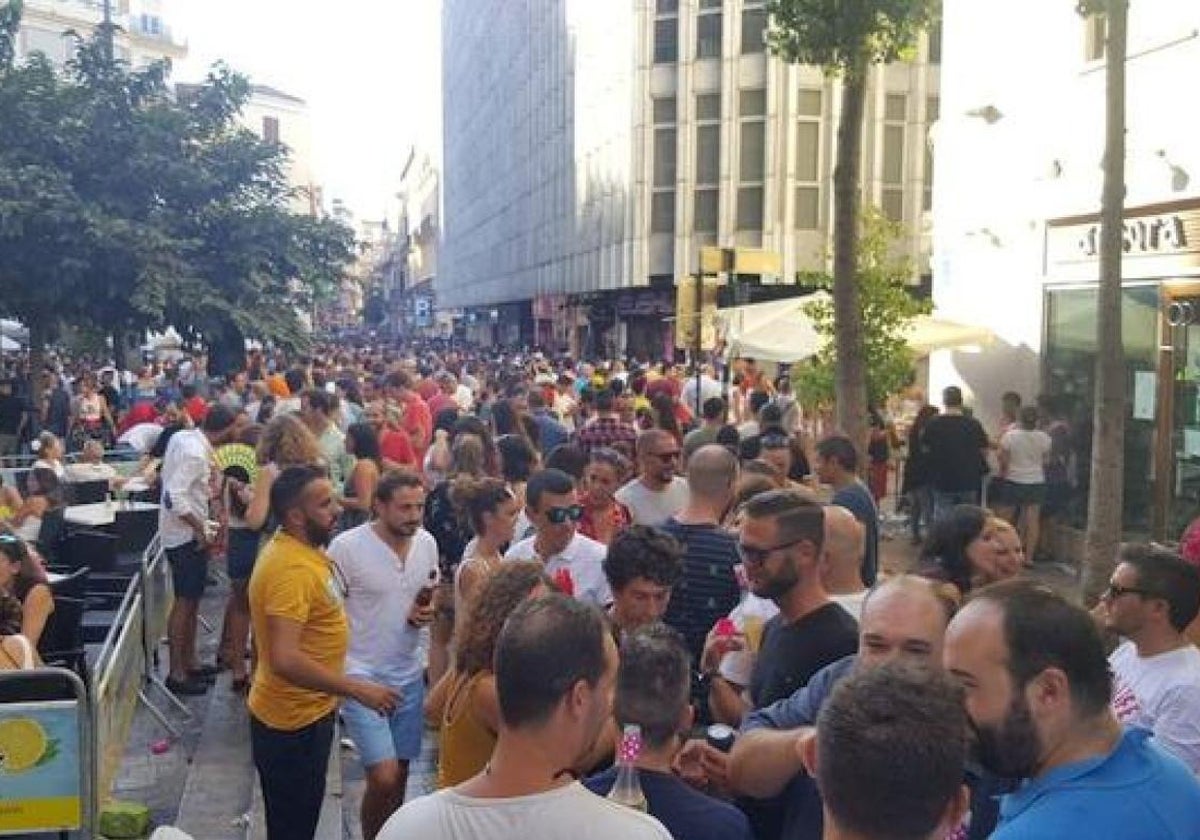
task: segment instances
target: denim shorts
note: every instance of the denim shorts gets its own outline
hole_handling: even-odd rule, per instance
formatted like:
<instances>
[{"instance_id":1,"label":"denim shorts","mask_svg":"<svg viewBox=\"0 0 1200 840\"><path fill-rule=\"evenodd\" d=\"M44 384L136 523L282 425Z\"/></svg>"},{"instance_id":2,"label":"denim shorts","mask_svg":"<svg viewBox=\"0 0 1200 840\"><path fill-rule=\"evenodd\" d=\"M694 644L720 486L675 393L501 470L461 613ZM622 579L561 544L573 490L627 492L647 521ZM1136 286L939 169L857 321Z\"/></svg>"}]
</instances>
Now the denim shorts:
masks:
<instances>
[{"instance_id":1,"label":"denim shorts","mask_svg":"<svg viewBox=\"0 0 1200 840\"><path fill-rule=\"evenodd\" d=\"M166 554L171 570L174 593L176 597L199 601L203 596L207 579L207 552L194 540L174 548L166 548Z\"/></svg>"},{"instance_id":2,"label":"denim shorts","mask_svg":"<svg viewBox=\"0 0 1200 840\"><path fill-rule=\"evenodd\" d=\"M392 686L400 691L402 695L395 711L386 717L352 700L343 701L341 712L347 734L355 744L364 767L369 768L385 760L412 761L420 756L424 729L423 705L425 693L424 681L420 677L407 683Z\"/></svg>"}]
</instances>

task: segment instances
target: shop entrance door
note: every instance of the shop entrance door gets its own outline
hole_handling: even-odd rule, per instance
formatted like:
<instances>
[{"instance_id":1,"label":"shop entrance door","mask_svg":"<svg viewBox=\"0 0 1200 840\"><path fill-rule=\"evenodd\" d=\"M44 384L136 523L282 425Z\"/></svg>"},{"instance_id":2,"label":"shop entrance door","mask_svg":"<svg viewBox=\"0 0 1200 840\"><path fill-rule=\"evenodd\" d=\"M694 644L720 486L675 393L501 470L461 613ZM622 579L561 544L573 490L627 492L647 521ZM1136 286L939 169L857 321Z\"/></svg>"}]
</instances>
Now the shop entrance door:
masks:
<instances>
[{"instance_id":1,"label":"shop entrance door","mask_svg":"<svg viewBox=\"0 0 1200 840\"><path fill-rule=\"evenodd\" d=\"M1156 501L1153 519L1153 538L1161 540L1176 540L1190 521L1200 514L1200 284L1165 284L1163 288L1160 355L1158 377L1158 405L1155 449ZM1137 390L1135 381L1135 413L1137 409Z\"/></svg>"}]
</instances>

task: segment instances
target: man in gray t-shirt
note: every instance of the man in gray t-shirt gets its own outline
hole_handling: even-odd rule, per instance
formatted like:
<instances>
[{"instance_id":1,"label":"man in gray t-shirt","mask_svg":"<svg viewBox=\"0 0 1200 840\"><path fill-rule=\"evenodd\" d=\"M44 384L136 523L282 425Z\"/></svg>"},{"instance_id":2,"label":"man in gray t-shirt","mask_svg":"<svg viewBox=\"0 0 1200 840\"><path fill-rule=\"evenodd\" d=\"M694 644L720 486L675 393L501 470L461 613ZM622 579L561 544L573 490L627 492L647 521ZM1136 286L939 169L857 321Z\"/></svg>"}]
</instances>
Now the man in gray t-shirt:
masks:
<instances>
[{"instance_id":1,"label":"man in gray t-shirt","mask_svg":"<svg viewBox=\"0 0 1200 840\"><path fill-rule=\"evenodd\" d=\"M616 499L630 509L634 523L655 527L660 526L685 506L688 499L687 481L677 474L681 449L674 437L666 431L653 429L643 433L638 439L636 447L639 475L616 492Z\"/></svg>"}]
</instances>

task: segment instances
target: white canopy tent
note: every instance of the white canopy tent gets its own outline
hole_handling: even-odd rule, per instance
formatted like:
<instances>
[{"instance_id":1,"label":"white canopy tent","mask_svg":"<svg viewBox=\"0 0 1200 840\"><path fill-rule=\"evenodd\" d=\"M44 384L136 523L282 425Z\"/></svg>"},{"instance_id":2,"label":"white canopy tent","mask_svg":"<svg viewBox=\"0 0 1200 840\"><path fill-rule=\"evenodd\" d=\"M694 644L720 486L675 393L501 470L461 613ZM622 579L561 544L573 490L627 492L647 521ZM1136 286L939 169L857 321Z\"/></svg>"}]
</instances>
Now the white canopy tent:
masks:
<instances>
[{"instance_id":1,"label":"white canopy tent","mask_svg":"<svg viewBox=\"0 0 1200 840\"><path fill-rule=\"evenodd\" d=\"M831 300L827 293L819 292L807 296L719 310L717 314L719 332L724 336L730 357L744 356L767 362L790 363L801 361L814 355L821 347L821 340L806 309L812 303ZM918 316L906 332L907 342L918 357L927 356L935 350L985 344L993 340L994 334L987 328L953 321L933 315Z\"/></svg>"}]
</instances>

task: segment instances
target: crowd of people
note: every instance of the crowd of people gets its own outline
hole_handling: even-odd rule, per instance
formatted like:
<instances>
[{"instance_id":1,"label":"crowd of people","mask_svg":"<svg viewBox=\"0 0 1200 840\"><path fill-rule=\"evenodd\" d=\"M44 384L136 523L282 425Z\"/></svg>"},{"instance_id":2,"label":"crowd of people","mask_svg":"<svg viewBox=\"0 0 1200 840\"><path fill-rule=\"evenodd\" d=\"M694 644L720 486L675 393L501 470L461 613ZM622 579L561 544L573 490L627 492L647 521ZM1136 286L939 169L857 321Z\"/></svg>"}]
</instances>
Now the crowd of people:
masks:
<instances>
[{"instance_id":1,"label":"crowd of people","mask_svg":"<svg viewBox=\"0 0 1200 840\"><path fill-rule=\"evenodd\" d=\"M773 838L1200 838L1200 654L1187 636L1200 608L1200 569L1172 549L1127 544L1101 602L1091 614L1029 574L1054 441L1026 410L994 441L964 409L961 391L947 388L940 411L918 406L904 483L922 547L911 569L883 563L876 455L836 432L814 436L788 386L741 359L728 395L710 370L695 378L674 365L604 364L463 349L323 347L304 359L255 352L225 378L153 370L102 398L113 444L142 457L162 505L160 530L174 579L168 688L182 695L204 694L222 669L248 698L251 746L272 839L313 837L338 715L367 775L360 822L365 839L522 837ZM211 564L223 559L231 584L218 662L197 658L196 623ZM37 567L0 535L0 588L37 615ZM431 731L437 740L437 792L405 802L409 767ZM986 459L999 457L999 482L981 505ZM871 445L888 445L895 431L876 422Z\"/></svg>"}]
</instances>

